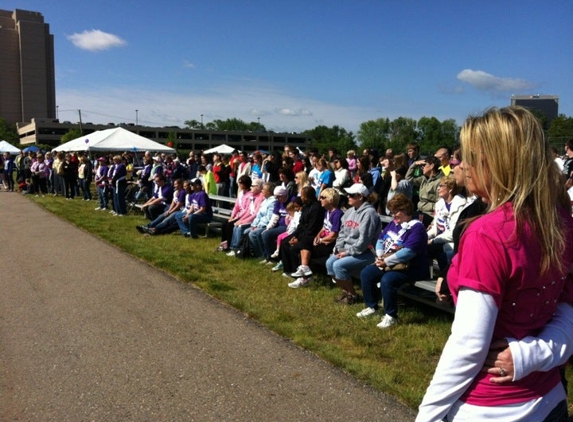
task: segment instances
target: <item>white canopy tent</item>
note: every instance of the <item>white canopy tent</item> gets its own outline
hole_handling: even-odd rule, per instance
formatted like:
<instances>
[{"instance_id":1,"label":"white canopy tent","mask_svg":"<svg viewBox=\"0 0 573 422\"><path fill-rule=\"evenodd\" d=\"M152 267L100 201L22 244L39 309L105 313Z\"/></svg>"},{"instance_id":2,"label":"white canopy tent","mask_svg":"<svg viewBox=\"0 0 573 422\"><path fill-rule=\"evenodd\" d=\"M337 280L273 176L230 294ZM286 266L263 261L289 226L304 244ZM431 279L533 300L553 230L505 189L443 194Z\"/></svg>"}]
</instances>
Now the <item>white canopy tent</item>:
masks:
<instances>
[{"instance_id":1,"label":"white canopy tent","mask_svg":"<svg viewBox=\"0 0 573 422\"><path fill-rule=\"evenodd\" d=\"M3 139L1 142L0 140L0 153L8 152L13 155L20 154L21 150L15 147Z\"/></svg>"},{"instance_id":2,"label":"white canopy tent","mask_svg":"<svg viewBox=\"0 0 573 422\"><path fill-rule=\"evenodd\" d=\"M216 153L223 154L230 154L237 149L224 144L217 146L207 150L203 151L204 154L212 154Z\"/></svg>"},{"instance_id":3,"label":"white canopy tent","mask_svg":"<svg viewBox=\"0 0 573 422\"><path fill-rule=\"evenodd\" d=\"M66 152L71 151L135 151L133 152L149 151L167 153L175 153L176 150L119 127L94 132L68 142L57 147L53 150Z\"/></svg>"}]
</instances>

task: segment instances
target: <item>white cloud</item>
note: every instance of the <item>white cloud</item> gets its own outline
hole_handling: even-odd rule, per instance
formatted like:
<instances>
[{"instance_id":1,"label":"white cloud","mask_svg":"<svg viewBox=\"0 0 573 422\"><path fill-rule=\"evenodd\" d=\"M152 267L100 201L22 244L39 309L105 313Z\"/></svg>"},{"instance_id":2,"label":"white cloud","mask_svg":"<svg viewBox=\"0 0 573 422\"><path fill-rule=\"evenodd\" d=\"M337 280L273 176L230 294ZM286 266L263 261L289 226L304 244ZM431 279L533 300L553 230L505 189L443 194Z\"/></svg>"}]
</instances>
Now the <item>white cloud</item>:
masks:
<instances>
[{"instance_id":1,"label":"white cloud","mask_svg":"<svg viewBox=\"0 0 573 422\"><path fill-rule=\"evenodd\" d=\"M185 60L183 64L184 69L185 68L194 69L196 67L194 63L188 62L190 61Z\"/></svg>"},{"instance_id":2,"label":"white cloud","mask_svg":"<svg viewBox=\"0 0 573 422\"><path fill-rule=\"evenodd\" d=\"M495 76L480 70L465 69L457 75L457 79L461 81L469 84L479 90L495 93L508 92L516 92L533 88L537 85L525 80L516 78L500 77Z\"/></svg>"},{"instance_id":3,"label":"white cloud","mask_svg":"<svg viewBox=\"0 0 573 422\"><path fill-rule=\"evenodd\" d=\"M113 34L106 33L100 30L86 30L81 33L75 33L66 37L76 46L81 49L95 52L109 49L115 47L121 47L127 45L127 42L119 37Z\"/></svg>"}]
</instances>

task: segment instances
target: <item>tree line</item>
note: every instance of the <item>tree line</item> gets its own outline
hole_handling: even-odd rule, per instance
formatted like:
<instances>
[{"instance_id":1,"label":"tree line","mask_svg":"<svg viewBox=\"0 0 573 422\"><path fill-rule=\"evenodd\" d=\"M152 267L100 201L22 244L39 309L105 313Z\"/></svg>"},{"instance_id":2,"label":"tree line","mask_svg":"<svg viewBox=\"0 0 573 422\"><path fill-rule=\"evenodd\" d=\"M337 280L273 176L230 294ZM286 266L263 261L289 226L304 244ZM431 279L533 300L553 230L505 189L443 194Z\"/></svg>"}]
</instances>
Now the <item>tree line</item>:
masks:
<instances>
[{"instance_id":1,"label":"tree line","mask_svg":"<svg viewBox=\"0 0 573 422\"><path fill-rule=\"evenodd\" d=\"M435 117L423 117L418 120L406 117L399 117L393 120L383 117L361 123L359 129L356 134L337 125L331 127L320 125L301 133L311 138L311 145L321 152L325 152L331 148L335 148L342 153L352 149L357 150L368 148L375 148L380 151L390 148L396 151L405 151L407 143L418 142L422 153L430 153L442 146L455 146L459 141L459 134L460 128L454 119L439 120ZM259 122L246 122L237 118L230 118L225 120L217 119L204 124L195 120L187 120L183 123L190 129L200 129L226 131L272 132ZM533 111L543 125L550 142L560 150L560 144L573 137L573 118L561 114L549 124L543 114ZM19 137L15 125L7 124L5 120L0 117L0 140L5 140L14 145L19 144ZM79 129L73 129L62 137L63 142L80 137Z\"/></svg>"}]
</instances>

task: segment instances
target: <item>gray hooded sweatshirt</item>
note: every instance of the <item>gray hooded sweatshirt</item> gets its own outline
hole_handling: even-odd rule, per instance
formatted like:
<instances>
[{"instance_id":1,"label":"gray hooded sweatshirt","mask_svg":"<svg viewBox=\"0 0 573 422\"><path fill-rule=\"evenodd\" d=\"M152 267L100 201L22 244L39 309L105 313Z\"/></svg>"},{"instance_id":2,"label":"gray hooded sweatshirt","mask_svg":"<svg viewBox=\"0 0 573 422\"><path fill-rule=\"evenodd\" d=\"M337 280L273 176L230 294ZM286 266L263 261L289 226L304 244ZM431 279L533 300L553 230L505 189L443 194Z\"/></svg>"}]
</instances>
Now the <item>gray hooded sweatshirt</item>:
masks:
<instances>
[{"instance_id":1,"label":"gray hooded sweatshirt","mask_svg":"<svg viewBox=\"0 0 573 422\"><path fill-rule=\"evenodd\" d=\"M379 216L374 207L370 203L364 202L358 210L353 207L349 208L344 214L341 220L341 228L336 243L335 249L338 253L343 251L350 255L355 256L361 254L368 249L370 245L375 245L378 237L381 231L382 224Z\"/></svg>"}]
</instances>

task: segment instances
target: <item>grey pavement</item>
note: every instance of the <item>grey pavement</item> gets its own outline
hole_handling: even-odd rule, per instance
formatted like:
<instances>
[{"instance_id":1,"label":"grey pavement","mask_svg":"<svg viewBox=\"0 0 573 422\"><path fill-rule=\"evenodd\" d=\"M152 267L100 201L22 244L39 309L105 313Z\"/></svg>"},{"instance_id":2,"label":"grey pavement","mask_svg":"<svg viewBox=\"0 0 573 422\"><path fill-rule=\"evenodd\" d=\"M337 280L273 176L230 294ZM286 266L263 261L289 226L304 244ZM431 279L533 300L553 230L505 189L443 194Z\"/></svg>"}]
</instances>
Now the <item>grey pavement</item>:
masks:
<instances>
[{"instance_id":1,"label":"grey pavement","mask_svg":"<svg viewBox=\"0 0 573 422\"><path fill-rule=\"evenodd\" d=\"M415 417L412 410L341 371L190 285L183 283L50 214L20 194L0 192L1 231L0 238L0 421L410 421Z\"/></svg>"}]
</instances>

